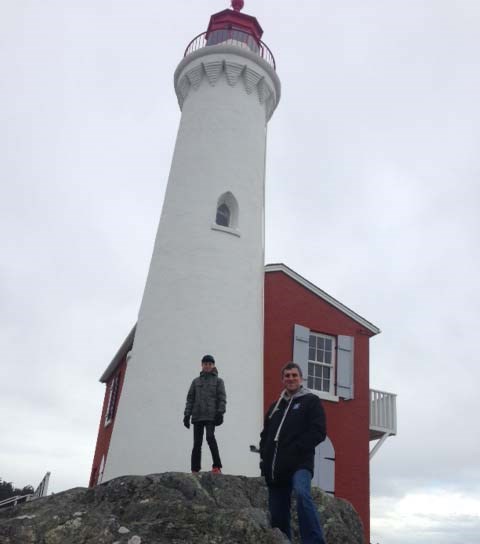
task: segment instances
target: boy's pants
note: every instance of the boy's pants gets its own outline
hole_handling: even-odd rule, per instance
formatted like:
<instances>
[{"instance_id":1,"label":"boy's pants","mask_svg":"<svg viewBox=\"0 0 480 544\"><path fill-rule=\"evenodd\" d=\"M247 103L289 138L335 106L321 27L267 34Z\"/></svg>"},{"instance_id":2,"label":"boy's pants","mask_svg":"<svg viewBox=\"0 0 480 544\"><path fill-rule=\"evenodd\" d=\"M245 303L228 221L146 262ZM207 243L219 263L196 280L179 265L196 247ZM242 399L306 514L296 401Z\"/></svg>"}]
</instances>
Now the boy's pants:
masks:
<instances>
[{"instance_id":1,"label":"boy's pants","mask_svg":"<svg viewBox=\"0 0 480 544\"><path fill-rule=\"evenodd\" d=\"M206 430L206 439L211 452L213 462L212 467L221 468L222 466L219 454L218 446L215 437L215 425L213 421L205 421L201 422L197 422L193 424L194 442L191 458L191 469L194 473L200 471L201 467L201 451L203 439L204 427Z\"/></svg>"}]
</instances>

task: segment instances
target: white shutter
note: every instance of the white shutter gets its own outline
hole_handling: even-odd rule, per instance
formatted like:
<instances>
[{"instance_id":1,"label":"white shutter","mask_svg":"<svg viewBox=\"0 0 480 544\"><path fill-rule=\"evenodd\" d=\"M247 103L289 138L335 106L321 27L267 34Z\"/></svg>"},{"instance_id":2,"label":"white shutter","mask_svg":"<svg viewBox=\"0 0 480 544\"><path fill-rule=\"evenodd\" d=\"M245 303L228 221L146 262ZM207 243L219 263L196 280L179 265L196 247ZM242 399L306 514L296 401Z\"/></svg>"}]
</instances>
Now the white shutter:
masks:
<instances>
[{"instance_id":1,"label":"white shutter","mask_svg":"<svg viewBox=\"0 0 480 544\"><path fill-rule=\"evenodd\" d=\"M350 336L338 335L337 354L337 395L345 399L354 399L354 338Z\"/></svg>"},{"instance_id":2,"label":"white shutter","mask_svg":"<svg viewBox=\"0 0 480 544\"><path fill-rule=\"evenodd\" d=\"M302 370L303 378L303 386L307 385L308 368L309 340L310 330L303 326L296 324L295 323L294 328L293 357L293 362L299 365Z\"/></svg>"}]
</instances>

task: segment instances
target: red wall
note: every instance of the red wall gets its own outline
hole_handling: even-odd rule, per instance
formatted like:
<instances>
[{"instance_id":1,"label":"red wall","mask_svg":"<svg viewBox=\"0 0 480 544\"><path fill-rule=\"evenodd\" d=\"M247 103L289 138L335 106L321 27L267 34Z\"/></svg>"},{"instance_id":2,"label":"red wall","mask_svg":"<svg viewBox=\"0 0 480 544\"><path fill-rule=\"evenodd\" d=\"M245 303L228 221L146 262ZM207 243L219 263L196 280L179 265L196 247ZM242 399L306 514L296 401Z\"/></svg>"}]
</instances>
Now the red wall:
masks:
<instances>
[{"instance_id":1,"label":"red wall","mask_svg":"<svg viewBox=\"0 0 480 544\"><path fill-rule=\"evenodd\" d=\"M106 459L114 424L119 399L122 391L126 367L126 359L125 357L110 378L106 385L104 398L99 426L95 451L89 483L89 488L97 485L99 469L103 455ZM105 427L105 419L110 393L110 385L114 379L120 372L120 377L117 396L116 397L116 404L112 421Z\"/></svg>"},{"instance_id":2,"label":"red wall","mask_svg":"<svg viewBox=\"0 0 480 544\"><path fill-rule=\"evenodd\" d=\"M313 331L334 336L347 335L354 337L354 399L345 401L341 399L337 402L322 400L327 419L327 432L335 450L335 496L349 500L360 516L364 525L366 542L369 542L369 523L370 519L369 502L369 338L372 334L358 323L282 272L267 272L265 276L265 327L264 350L264 395L265 411L278 397L282 388L280 373L282 366L293 358L293 333L295 324L303 325Z\"/></svg>"}]
</instances>

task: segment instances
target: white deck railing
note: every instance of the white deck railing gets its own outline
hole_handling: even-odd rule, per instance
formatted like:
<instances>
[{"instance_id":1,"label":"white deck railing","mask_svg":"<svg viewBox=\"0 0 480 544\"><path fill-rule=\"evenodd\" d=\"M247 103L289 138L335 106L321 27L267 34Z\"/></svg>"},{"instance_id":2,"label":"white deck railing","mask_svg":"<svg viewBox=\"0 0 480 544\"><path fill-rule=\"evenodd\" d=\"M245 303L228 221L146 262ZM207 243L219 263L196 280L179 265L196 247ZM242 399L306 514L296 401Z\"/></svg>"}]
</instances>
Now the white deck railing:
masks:
<instances>
[{"instance_id":1,"label":"white deck railing","mask_svg":"<svg viewBox=\"0 0 480 544\"><path fill-rule=\"evenodd\" d=\"M8 498L0 501L0 508L12 506L40 498L46 496L48 491L49 478L51 473L47 472L37 488L34 493L24 495L20 495Z\"/></svg>"},{"instance_id":2,"label":"white deck railing","mask_svg":"<svg viewBox=\"0 0 480 544\"><path fill-rule=\"evenodd\" d=\"M29 494L25 495L21 495L12 497L10 497L1 501L0 502L0 508L11 506L14 506L30 500L33 498L33 494Z\"/></svg>"},{"instance_id":3,"label":"white deck railing","mask_svg":"<svg viewBox=\"0 0 480 544\"><path fill-rule=\"evenodd\" d=\"M396 400L396 394L389 393L373 389L370 389L370 430L396 435L397 431Z\"/></svg>"}]
</instances>

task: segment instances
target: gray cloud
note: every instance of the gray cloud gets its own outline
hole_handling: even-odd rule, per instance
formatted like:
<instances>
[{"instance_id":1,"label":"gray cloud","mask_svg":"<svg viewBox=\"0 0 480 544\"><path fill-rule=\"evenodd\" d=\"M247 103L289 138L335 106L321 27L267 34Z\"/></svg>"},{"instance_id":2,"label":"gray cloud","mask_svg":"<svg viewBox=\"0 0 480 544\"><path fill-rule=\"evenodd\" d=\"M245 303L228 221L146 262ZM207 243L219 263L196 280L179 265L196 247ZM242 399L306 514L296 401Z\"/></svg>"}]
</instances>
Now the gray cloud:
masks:
<instances>
[{"instance_id":1,"label":"gray cloud","mask_svg":"<svg viewBox=\"0 0 480 544\"><path fill-rule=\"evenodd\" d=\"M265 39L276 57L284 94L269 127L266 202L266 262L282 261L380 327L383 333L371 341L371 386L398 394L399 435L388 440L371 462L373 535L382 544L434 542L473 543L478 533L478 517L426 514L433 527L424 532L396 533L393 518L378 524L380 499L395 508L407 494L445 489L479 501L477 390L480 374L474 341L480 306L477 282L480 261L479 174L478 144L480 123L478 62L480 6L470 1L342 2L323 1L273 5L269 2L247 3L245 10L257 16L265 30ZM167 8L159 2L53 2L47 4L9 5L1 23L4 46L0 56L5 72L0 113L2 121L0 207L2 257L0 263L1 340L4 352L0 373L1 436L0 475L20 486L38 483L46 470L51 470L53 492L88 483L104 388L97 380L136 319L156 231L179 118L171 75L189 40L205 28L210 14L223 8L218 2L182 0Z\"/></svg>"}]
</instances>

